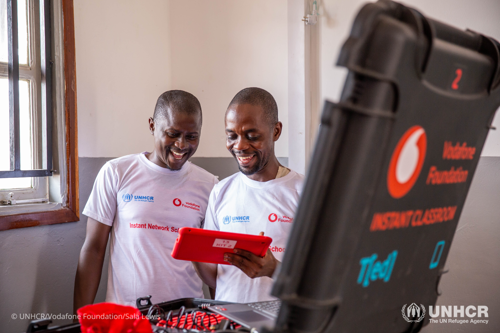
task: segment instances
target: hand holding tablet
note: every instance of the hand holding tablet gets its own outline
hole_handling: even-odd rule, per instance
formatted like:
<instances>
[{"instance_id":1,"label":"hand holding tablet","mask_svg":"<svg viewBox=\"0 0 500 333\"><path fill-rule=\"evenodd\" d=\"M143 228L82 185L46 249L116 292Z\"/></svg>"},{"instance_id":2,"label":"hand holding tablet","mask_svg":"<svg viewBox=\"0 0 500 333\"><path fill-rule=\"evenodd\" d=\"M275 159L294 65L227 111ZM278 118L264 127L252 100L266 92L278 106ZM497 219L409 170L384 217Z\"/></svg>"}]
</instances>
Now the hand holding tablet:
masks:
<instances>
[{"instance_id":1,"label":"hand holding tablet","mask_svg":"<svg viewBox=\"0 0 500 333\"><path fill-rule=\"evenodd\" d=\"M179 235L174 246L171 256L175 259L211 263L229 265L224 259L224 253L232 252L236 249L248 251L260 257L264 257L272 241L271 237L263 236L235 233L184 227L179 230Z\"/></svg>"}]
</instances>

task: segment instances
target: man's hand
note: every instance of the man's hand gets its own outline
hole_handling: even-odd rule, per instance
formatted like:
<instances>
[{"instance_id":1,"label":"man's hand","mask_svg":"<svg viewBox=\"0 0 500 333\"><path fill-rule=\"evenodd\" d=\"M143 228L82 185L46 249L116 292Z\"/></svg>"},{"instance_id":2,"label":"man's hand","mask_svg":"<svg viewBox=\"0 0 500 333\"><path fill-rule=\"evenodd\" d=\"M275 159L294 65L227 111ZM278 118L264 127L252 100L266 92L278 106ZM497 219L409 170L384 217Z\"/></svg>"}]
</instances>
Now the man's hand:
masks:
<instances>
[{"instance_id":1,"label":"man's hand","mask_svg":"<svg viewBox=\"0 0 500 333\"><path fill-rule=\"evenodd\" d=\"M266 276L271 278L279 262L274 256L270 250L270 249L267 250L266 255L262 258L253 254L251 252L240 249L234 249L233 253L228 253L230 252L224 254L224 260L232 265L237 267L241 270L248 276L253 279L253 278ZM259 234L264 236L264 231Z\"/></svg>"}]
</instances>

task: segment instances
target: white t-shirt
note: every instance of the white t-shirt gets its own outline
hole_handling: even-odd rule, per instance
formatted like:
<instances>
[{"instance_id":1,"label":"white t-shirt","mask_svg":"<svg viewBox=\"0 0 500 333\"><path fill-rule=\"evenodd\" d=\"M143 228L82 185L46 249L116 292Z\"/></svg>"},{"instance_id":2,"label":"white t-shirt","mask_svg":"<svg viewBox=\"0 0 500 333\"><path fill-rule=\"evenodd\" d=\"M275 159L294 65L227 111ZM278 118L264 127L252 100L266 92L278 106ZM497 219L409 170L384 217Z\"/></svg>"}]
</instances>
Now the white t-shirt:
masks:
<instances>
[{"instance_id":1,"label":"white t-shirt","mask_svg":"<svg viewBox=\"0 0 500 333\"><path fill-rule=\"evenodd\" d=\"M83 212L87 216L112 227L110 241L110 259L106 301L135 306L136 298L152 295L152 302L157 303L185 297L202 297L202 282L198 277L191 262L176 260L170 256L180 227L202 227L210 192L217 181L216 177L199 167L187 162L181 170L175 171L160 167L147 159L144 153L121 157L107 162L100 171L95 181L93 189Z\"/></svg>"},{"instance_id":2,"label":"white t-shirt","mask_svg":"<svg viewBox=\"0 0 500 333\"><path fill-rule=\"evenodd\" d=\"M270 248L276 258L281 261L283 257L288 237L291 231L293 220L298 203L304 176L292 171L284 177L264 182L259 182L250 179L242 173L238 173L223 180L215 186L210 196L205 222L205 229L251 234L257 235L262 231L273 239ZM216 292L216 300L245 303L269 300L275 299L270 294L273 281L270 277L262 277L251 279L238 268L230 265L218 265Z\"/></svg>"}]
</instances>

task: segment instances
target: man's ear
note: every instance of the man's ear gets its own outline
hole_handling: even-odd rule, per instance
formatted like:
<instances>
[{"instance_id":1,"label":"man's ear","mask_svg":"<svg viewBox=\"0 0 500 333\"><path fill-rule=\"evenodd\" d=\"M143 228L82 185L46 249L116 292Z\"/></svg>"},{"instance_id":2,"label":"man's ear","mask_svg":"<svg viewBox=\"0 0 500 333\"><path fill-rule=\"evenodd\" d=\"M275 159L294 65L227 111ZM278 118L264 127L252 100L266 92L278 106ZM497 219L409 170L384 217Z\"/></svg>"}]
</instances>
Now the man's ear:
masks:
<instances>
[{"instance_id":1,"label":"man's ear","mask_svg":"<svg viewBox=\"0 0 500 333\"><path fill-rule=\"evenodd\" d=\"M280 137L282 132L282 124L279 120L274 126L273 131L273 141L277 141Z\"/></svg>"},{"instance_id":2,"label":"man's ear","mask_svg":"<svg viewBox=\"0 0 500 333\"><path fill-rule=\"evenodd\" d=\"M149 129L152 135L154 135L155 125L154 120L151 116L149 119Z\"/></svg>"}]
</instances>

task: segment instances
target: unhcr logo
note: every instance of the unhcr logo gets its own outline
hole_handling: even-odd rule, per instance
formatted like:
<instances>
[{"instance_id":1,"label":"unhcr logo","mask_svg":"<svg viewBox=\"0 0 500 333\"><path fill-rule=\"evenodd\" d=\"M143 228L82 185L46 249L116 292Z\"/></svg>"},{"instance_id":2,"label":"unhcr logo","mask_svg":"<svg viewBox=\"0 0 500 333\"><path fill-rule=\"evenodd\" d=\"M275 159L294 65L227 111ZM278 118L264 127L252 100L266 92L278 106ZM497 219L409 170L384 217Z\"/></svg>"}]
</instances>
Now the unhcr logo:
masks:
<instances>
[{"instance_id":1,"label":"unhcr logo","mask_svg":"<svg viewBox=\"0 0 500 333\"><path fill-rule=\"evenodd\" d=\"M122 195L122 200L125 202L135 201L150 202L154 202L154 197L152 196L134 195L126 193Z\"/></svg>"},{"instance_id":2,"label":"unhcr logo","mask_svg":"<svg viewBox=\"0 0 500 333\"><path fill-rule=\"evenodd\" d=\"M429 324L444 324L442 323L451 324L488 324L489 320L488 310L488 306L480 305L477 306L473 305L463 306L440 305L432 306L428 306ZM401 310L402 316L407 322L421 322L424 318L426 314L426 309L422 303L419 307L416 303L412 303L410 306L404 305Z\"/></svg>"},{"instance_id":3,"label":"unhcr logo","mask_svg":"<svg viewBox=\"0 0 500 333\"><path fill-rule=\"evenodd\" d=\"M404 319L408 322L418 322L422 321L425 316L426 312L424 305L420 304L420 308L416 303L412 303L408 308L406 303L402 308L402 315Z\"/></svg>"},{"instance_id":4,"label":"unhcr logo","mask_svg":"<svg viewBox=\"0 0 500 333\"><path fill-rule=\"evenodd\" d=\"M154 198L153 196L149 196L135 195L134 197L134 201L150 202L154 202Z\"/></svg>"},{"instance_id":5,"label":"unhcr logo","mask_svg":"<svg viewBox=\"0 0 500 333\"><path fill-rule=\"evenodd\" d=\"M226 215L228 216L223 217L222 222L227 225L227 224L234 223L239 223L250 222L250 217L248 216L232 216Z\"/></svg>"},{"instance_id":6,"label":"unhcr logo","mask_svg":"<svg viewBox=\"0 0 500 333\"><path fill-rule=\"evenodd\" d=\"M122 200L125 202L129 202L133 199L133 195L131 194L123 194L122 196Z\"/></svg>"}]
</instances>

